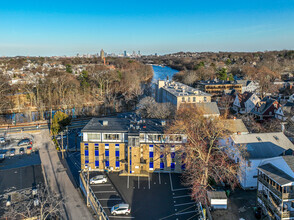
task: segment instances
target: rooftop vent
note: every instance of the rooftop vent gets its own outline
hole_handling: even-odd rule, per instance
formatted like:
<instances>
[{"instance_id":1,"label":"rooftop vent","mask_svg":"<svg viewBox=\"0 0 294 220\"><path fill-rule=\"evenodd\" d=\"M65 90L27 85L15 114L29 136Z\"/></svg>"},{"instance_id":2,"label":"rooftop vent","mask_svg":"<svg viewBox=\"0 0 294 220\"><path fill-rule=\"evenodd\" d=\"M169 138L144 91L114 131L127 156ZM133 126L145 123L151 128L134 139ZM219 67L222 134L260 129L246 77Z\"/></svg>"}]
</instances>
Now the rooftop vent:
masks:
<instances>
[{"instance_id":1,"label":"rooftop vent","mask_svg":"<svg viewBox=\"0 0 294 220\"><path fill-rule=\"evenodd\" d=\"M262 141L263 140L259 137L256 137L258 141Z\"/></svg>"},{"instance_id":2,"label":"rooftop vent","mask_svg":"<svg viewBox=\"0 0 294 220\"><path fill-rule=\"evenodd\" d=\"M102 123L103 126L108 126L108 121L107 120L103 120Z\"/></svg>"},{"instance_id":3,"label":"rooftop vent","mask_svg":"<svg viewBox=\"0 0 294 220\"><path fill-rule=\"evenodd\" d=\"M161 123L162 126L165 126L166 125L166 121L164 120L162 120Z\"/></svg>"},{"instance_id":4,"label":"rooftop vent","mask_svg":"<svg viewBox=\"0 0 294 220\"><path fill-rule=\"evenodd\" d=\"M279 139L276 135L272 137L276 138L275 139L275 140L279 140Z\"/></svg>"}]
</instances>

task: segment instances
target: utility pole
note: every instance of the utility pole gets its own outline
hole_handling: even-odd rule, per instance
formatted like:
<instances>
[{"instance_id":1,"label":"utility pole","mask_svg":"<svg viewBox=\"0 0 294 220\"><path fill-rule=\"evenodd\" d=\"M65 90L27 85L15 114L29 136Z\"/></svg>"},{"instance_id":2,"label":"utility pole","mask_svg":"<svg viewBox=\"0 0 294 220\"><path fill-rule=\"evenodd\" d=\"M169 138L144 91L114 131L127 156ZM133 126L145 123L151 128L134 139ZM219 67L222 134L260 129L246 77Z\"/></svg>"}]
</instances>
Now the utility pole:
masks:
<instances>
[{"instance_id":1,"label":"utility pole","mask_svg":"<svg viewBox=\"0 0 294 220\"><path fill-rule=\"evenodd\" d=\"M64 155L63 142L63 130L61 133L61 143L62 141L61 146L62 150L61 148L62 155L62 159L64 159Z\"/></svg>"}]
</instances>

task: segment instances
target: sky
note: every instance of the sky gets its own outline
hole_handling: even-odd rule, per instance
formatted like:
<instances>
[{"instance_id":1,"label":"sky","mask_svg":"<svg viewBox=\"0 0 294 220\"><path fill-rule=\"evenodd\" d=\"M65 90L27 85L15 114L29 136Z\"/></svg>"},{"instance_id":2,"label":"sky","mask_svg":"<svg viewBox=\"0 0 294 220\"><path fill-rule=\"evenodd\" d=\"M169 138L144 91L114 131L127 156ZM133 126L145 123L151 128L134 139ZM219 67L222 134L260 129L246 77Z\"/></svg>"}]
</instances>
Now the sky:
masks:
<instances>
[{"instance_id":1,"label":"sky","mask_svg":"<svg viewBox=\"0 0 294 220\"><path fill-rule=\"evenodd\" d=\"M185 51L197 52L206 51L256 51L294 49L294 0L229 0L225 1L215 0L190 0L175 1L171 0L150 0L146 1L140 0L117 1L83 0L53 0L49 1L35 0L22 0L6 1L2 0L0 8L0 56L15 56L19 55L42 56L62 55L91 54L99 53L102 48L109 53L121 53L125 50L130 53L141 50L141 54L149 54L153 53L164 54Z\"/></svg>"}]
</instances>

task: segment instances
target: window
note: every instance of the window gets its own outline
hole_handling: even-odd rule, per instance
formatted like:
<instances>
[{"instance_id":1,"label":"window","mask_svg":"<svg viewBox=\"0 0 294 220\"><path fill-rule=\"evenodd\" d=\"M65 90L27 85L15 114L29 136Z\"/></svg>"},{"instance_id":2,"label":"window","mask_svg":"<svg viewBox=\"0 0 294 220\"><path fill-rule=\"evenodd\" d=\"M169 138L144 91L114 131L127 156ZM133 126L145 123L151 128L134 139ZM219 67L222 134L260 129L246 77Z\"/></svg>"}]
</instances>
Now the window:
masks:
<instances>
[{"instance_id":1,"label":"window","mask_svg":"<svg viewBox=\"0 0 294 220\"><path fill-rule=\"evenodd\" d=\"M153 145L149 145L149 169L152 170L153 170L153 161L154 163L153 156L154 156L153 153Z\"/></svg>"},{"instance_id":2,"label":"window","mask_svg":"<svg viewBox=\"0 0 294 220\"><path fill-rule=\"evenodd\" d=\"M115 154L116 160L115 165L118 169L120 167L119 156L120 155L119 152L119 144L115 144Z\"/></svg>"},{"instance_id":3,"label":"window","mask_svg":"<svg viewBox=\"0 0 294 220\"><path fill-rule=\"evenodd\" d=\"M108 167L109 167L109 144L105 144L105 166Z\"/></svg>"},{"instance_id":4,"label":"window","mask_svg":"<svg viewBox=\"0 0 294 220\"><path fill-rule=\"evenodd\" d=\"M148 141L153 142L160 142L164 141L164 139L163 135L156 135L158 134L150 135L149 133L148 137Z\"/></svg>"},{"instance_id":5,"label":"window","mask_svg":"<svg viewBox=\"0 0 294 220\"><path fill-rule=\"evenodd\" d=\"M253 178L257 178L259 176L255 175L254 174Z\"/></svg>"},{"instance_id":6,"label":"window","mask_svg":"<svg viewBox=\"0 0 294 220\"><path fill-rule=\"evenodd\" d=\"M139 138L137 137L129 137L128 140L128 145L134 147L138 147L139 145Z\"/></svg>"},{"instance_id":7,"label":"window","mask_svg":"<svg viewBox=\"0 0 294 220\"><path fill-rule=\"evenodd\" d=\"M88 139L88 141L101 141L101 137L100 133L87 133Z\"/></svg>"},{"instance_id":8,"label":"window","mask_svg":"<svg viewBox=\"0 0 294 220\"><path fill-rule=\"evenodd\" d=\"M95 167L99 167L99 145L97 144L95 144Z\"/></svg>"},{"instance_id":9,"label":"window","mask_svg":"<svg viewBox=\"0 0 294 220\"><path fill-rule=\"evenodd\" d=\"M182 97L182 102L185 102L185 97Z\"/></svg>"},{"instance_id":10,"label":"window","mask_svg":"<svg viewBox=\"0 0 294 220\"><path fill-rule=\"evenodd\" d=\"M204 97L204 102L207 102L207 97Z\"/></svg>"},{"instance_id":11,"label":"window","mask_svg":"<svg viewBox=\"0 0 294 220\"><path fill-rule=\"evenodd\" d=\"M196 102L196 97L193 97L193 102Z\"/></svg>"},{"instance_id":12,"label":"window","mask_svg":"<svg viewBox=\"0 0 294 220\"><path fill-rule=\"evenodd\" d=\"M103 140L113 141L117 141L121 140L121 134L103 134Z\"/></svg>"},{"instance_id":13,"label":"window","mask_svg":"<svg viewBox=\"0 0 294 220\"><path fill-rule=\"evenodd\" d=\"M251 161L248 161L248 167L251 167Z\"/></svg>"},{"instance_id":14,"label":"window","mask_svg":"<svg viewBox=\"0 0 294 220\"><path fill-rule=\"evenodd\" d=\"M188 98L188 102L191 102L191 100L189 96Z\"/></svg>"},{"instance_id":15,"label":"window","mask_svg":"<svg viewBox=\"0 0 294 220\"><path fill-rule=\"evenodd\" d=\"M182 142L182 135L170 135L169 138L170 141L173 142Z\"/></svg>"},{"instance_id":16,"label":"window","mask_svg":"<svg viewBox=\"0 0 294 220\"><path fill-rule=\"evenodd\" d=\"M145 134L144 133L140 133L139 137L140 141L140 142L144 142L145 140Z\"/></svg>"}]
</instances>

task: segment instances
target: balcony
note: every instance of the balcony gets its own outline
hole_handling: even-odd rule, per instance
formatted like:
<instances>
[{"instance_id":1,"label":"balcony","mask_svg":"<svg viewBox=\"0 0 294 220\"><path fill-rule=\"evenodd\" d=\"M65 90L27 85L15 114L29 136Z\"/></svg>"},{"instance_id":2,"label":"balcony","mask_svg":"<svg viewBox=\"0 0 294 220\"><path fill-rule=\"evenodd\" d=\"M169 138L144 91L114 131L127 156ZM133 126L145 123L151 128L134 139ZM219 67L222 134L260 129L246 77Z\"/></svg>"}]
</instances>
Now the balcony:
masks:
<instances>
[{"instance_id":1,"label":"balcony","mask_svg":"<svg viewBox=\"0 0 294 220\"><path fill-rule=\"evenodd\" d=\"M294 193L283 193L282 196L283 199L294 199Z\"/></svg>"},{"instance_id":2,"label":"balcony","mask_svg":"<svg viewBox=\"0 0 294 220\"><path fill-rule=\"evenodd\" d=\"M279 216L281 216L281 213L277 207L275 207L275 205L271 203L271 202L268 197L268 195L267 197L264 193L264 191L258 191L258 198L260 198L269 212L272 212L268 214L274 213L278 215Z\"/></svg>"},{"instance_id":3,"label":"balcony","mask_svg":"<svg viewBox=\"0 0 294 220\"><path fill-rule=\"evenodd\" d=\"M146 164L147 162L147 160L141 157L140 160L140 164Z\"/></svg>"},{"instance_id":4,"label":"balcony","mask_svg":"<svg viewBox=\"0 0 294 220\"><path fill-rule=\"evenodd\" d=\"M258 181L262 183L264 185L271 191L280 198L282 199L282 193L279 191L274 187L268 183L262 178L259 176L258 177Z\"/></svg>"},{"instance_id":5,"label":"balcony","mask_svg":"<svg viewBox=\"0 0 294 220\"><path fill-rule=\"evenodd\" d=\"M287 218L294 217L294 211L286 211L282 212L282 218Z\"/></svg>"}]
</instances>

